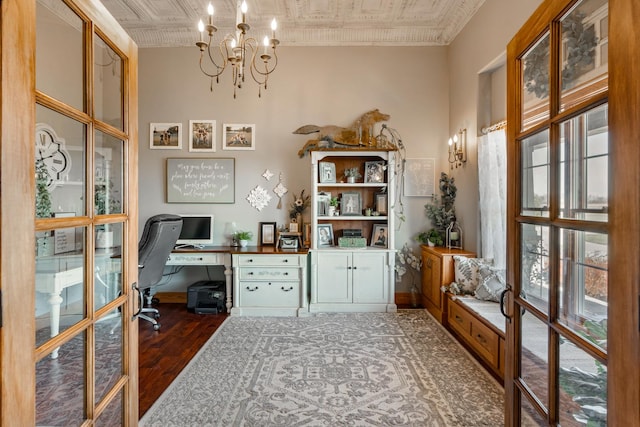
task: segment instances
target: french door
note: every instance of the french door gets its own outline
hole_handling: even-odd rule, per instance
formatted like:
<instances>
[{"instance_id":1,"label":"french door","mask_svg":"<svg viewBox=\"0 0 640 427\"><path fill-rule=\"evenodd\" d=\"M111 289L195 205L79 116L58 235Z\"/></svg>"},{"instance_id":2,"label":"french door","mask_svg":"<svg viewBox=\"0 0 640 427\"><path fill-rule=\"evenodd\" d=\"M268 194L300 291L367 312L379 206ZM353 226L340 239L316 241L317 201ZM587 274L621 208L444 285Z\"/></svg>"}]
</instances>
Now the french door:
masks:
<instances>
[{"instance_id":1,"label":"french door","mask_svg":"<svg viewBox=\"0 0 640 427\"><path fill-rule=\"evenodd\" d=\"M640 232L638 226L638 162L640 155L637 118L630 119L628 110L637 110L638 83L626 75L638 71L638 31L623 23L640 19L638 4L630 0L546 0L509 44L508 53L508 278L511 287L507 297L507 350L505 379L506 425L580 426L639 425L639 385L638 262Z\"/></svg>"},{"instance_id":2,"label":"french door","mask_svg":"<svg viewBox=\"0 0 640 427\"><path fill-rule=\"evenodd\" d=\"M138 414L137 369L137 321L132 319L137 299L130 287L137 277L137 47L97 0L30 0L2 2L2 68L8 72L2 74L2 303L10 309L3 311L1 363L2 369L1 425L67 426L78 425L137 425Z\"/></svg>"}]
</instances>

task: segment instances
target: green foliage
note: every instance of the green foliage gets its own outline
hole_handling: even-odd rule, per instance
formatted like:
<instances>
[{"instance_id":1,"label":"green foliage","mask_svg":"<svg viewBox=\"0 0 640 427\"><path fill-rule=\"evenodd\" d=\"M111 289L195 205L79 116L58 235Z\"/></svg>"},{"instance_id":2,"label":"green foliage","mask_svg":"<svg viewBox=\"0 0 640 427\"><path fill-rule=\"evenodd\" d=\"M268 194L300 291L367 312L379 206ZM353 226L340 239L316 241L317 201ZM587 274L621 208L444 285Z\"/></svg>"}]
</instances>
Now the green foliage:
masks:
<instances>
[{"instance_id":1,"label":"green foliage","mask_svg":"<svg viewBox=\"0 0 640 427\"><path fill-rule=\"evenodd\" d=\"M107 183L96 183L95 188L94 200L95 206L95 214L102 215L117 212L120 208L120 201L112 195L113 184L111 180Z\"/></svg>"},{"instance_id":2,"label":"green foliage","mask_svg":"<svg viewBox=\"0 0 640 427\"><path fill-rule=\"evenodd\" d=\"M444 245L443 237L439 231L433 228L425 232L421 232L415 239L419 242L423 244L428 244L429 241L437 246L441 246Z\"/></svg>"},{"instance_id":3,"label":"green foliage","mask_svg":"<svg viewBox=\"0 0 640 427\"><path fill-rule=\"evenodd\" d=\"M359 178L362 176L360 173L358 168L357 167L353 167L351 168L347 168L345 169L344 174L346 177L350 177Z\"/></svg>"},{"instance_id":4,"label":"green foliage","mask_svg":"<svg viewBox=\"0 0 640 427\"><path fill-rule=\"evenodd\" d=\"M425 205L425 215L430 219L434 229L439 232L440 236L446 235L446 229L455 218L455 210L454 206L457 190L455 183L455 179L442 172L439 182L439 189L441 193L440 202Z\"/></svg>"},{"instance_id":5,"label":"green foliage","mask_svg":"<svg viewBox=\"0 0 640 427\"><path fill-rule=\"evenodd\" d=\"M586 29L583 22L585 15L577 11L568 15L562 22L562 34L566 51L566 60L561 72L562 90L571 89L575 85L578 78L595 65L595 49L597 45L597 39L594 26L590 24ZM544 42L540 43L527 54L524 63L524 81L526 90L530 93L534 93L536 97L541 99L547 97L549 93L549 44L546 38Z\"/></svg>"},{"instance_id":6,"label":"green foliage","mask_svg":"<svg viewBox=\"0 0 640 427\"><path fill-rule=\"evenodd\" d=\"M47 186L50 176L48 171L43 161L37 159L35 164L36 170L36 197L35 202L36 218L44 218L51 217L52 213L52 205L49 192Z\"/></svg>"},{"instance_id":7,"label":"green foliage","mask_svg":"<svg viewBox=\"0 0 640 427\"><path fill-rule=\"evenodd\" d=\"M337 197L332 197L329 202L330 206L332 206L337 207L339 203Z\"/></svg>"},{"instance_id":8,"label":"green foliage","mask_svg":"<svg viewBox=\"0 0 640 427\"><path fill-rule=\"evenodd\" d=\"M240 230L235 233L235 237L238 241L243 240L251 240L253 236L253 233L249 231L244 231Z\"/></svg>"}]
</instances>

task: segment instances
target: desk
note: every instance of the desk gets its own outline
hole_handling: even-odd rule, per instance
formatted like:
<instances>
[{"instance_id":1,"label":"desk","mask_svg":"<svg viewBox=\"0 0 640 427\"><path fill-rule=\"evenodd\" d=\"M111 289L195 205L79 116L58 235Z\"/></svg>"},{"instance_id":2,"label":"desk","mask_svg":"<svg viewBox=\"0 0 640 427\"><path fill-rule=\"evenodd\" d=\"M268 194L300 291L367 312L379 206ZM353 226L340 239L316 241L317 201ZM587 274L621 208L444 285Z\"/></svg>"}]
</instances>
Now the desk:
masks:
<instances>
[{"instance_id":1,"label":"desk","mask_svg":"<svg viewBox=\"0 0 640 427\"><path fill-rule=\"evenodd\" d=\"M174 249L170 255L166 265L169 266L214 266L218 265L226 267L224 271L226 286L226 304L227 312L230 312L232 307L232 281L231 254L232 250L237 249L226 246L212 246L200 248L184 248Z\"/></svg>"},{"instance_id":2,"label":"desk","mask_svg":"<svg viewBox=\"0 0 640 427\"><path fill-rule=\"evenodd\" d=\"M274 246L249 246L244 248L224 246L210 246L201 248L182 248L173 250L166 265L171 266L212 266L219 265L225 267L226 303L227 312L231 313L233 307L232 286L232 255L251 254L307 254L307 249L287 250L283 250L279 249Z\"/></svg>"}]
</instances>

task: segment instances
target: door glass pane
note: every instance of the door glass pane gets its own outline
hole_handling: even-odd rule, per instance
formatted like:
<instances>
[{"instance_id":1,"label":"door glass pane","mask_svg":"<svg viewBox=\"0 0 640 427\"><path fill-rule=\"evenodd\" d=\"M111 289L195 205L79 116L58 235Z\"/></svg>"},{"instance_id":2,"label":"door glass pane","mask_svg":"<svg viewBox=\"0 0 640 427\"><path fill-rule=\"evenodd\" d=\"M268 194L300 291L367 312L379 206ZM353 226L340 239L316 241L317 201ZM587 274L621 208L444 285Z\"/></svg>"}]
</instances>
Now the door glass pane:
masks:
<instances>
[{"instance_id":1,"label":"door glass pane","mask_svg":"<svg viewBox=\"0 0 640 427\"><path fill-rule=\"evenodd\" d=\"M548 427L548 424L545 418L542 417L536 410L532 404L528 401L527 397L521 394L521 427Z\"/></svg>"},{"instance_id":2,"label":"door glass pane","mask_svg":"<svg viewBox=\"0 0 640 427\"><path fill-rule=\"evenodd\" d=\"M36 8L36 68L36 88L42 92L67 104L79 110L84 111L83 44L83 21L61 0L46 1L38 0Z\"/></svg>"},{"instance_id":3,"label":"door glass pane","mask_svg":"<svg viewBox=\"0 0 640 427\"><path fill-rule=\"evenodd\" d=\"M73 234L76 239L74 245L80 248L75 251L56 254L56 249L61 250L61 243L56 244L56 235L60 230L36 233L37 250L36 263L35 292L36 310L36 348L81 320L85 317L85 302L84 293L85 285L84 252L83 248L84 236L84 228L64 229L66 242ZM45 238L47 247L46 252L41 248ZM41 237L46 233L46 237Z\"/></svg>"},{"instance_id":4,"label":"door glass pane","mask_svg":"<svg viewBox=\"0 0 640 427\"><path fill-rule=\"evenodd\" d=\"M609 161L608 120L608 106L604 105L560 124L561 136L560 156L561 160L560 169L560 216L564 218L597 221L608 221L608 165Z\"/></svg>"},{"instance_id":5,"label":"door glass pane","mask_svg":"<svg viewBox=\"0 0 640 427\"><path fill-rule=\"evenodd\" d=\"M559 397L560 403L559 414L561 426L607 426L607 367L576 346L567 339L561 337L560 344L559 378L560 390Z\"/></svg>"},{"instance_id":6,"label":"door glass pane","mask_svg":"<svg viewBox=\"0 0 640 427\"><path fill-rule=\"evenodd\" d=\"M121 390L114 398L105 409L98 417L95 422L95 427L107 427L120 426L124 425L123 416L123 391Z\"/></svg>"},{"instance_id":7,"label":"door glass pane","mask_svg":"<svg viewBox=\"0 0 640 427\"><path fill-rule=\"evenodd\" d=\"M558 321L572 329L589 341L606 350L608 296L608 239L606 234L575 231L564 229L561 232L561 246L560 250L561 258L560 293Z\"/></svg>"},{"instance_id":8,"label":"door glass pane","mask_svg":"<svg viewBox=\"0 0 640 427\"><path fill-rule=\"evenodd\" d=\"M522 185L522 207L521 211L522 215L547 217L549 216L549 171L550 167L549 148L549 132L546 130L542 132L524 139L521 143Z\"/></svg>"},{"instance_id":9,"label":"door glass pane","mask_svg":"<svg viewBox=\"0 0 640 427\"><path fill-rule=\"evenodd\" d=\"M123 62L119 55L96 34L94 38L95 42L94 47L94 104L95 118L111 125L121 130L123 129L123 119L122 76Z\"/></svg>"},{"instance_id":10,"label":"door glass pane","mask_svg":"<svg viewBox=\"0 0 640 427\"><path fill-rule=\"evenodd\" d=\"M95 311L114 300L121 294L122 290L121 277L122 279L122 265L120 257L121 251L120 247L122 242L122 225L121 223L96 226L96 243L95 266L95 293L94 297L95 305Z\"/></svg>"},{"instance_id":11,"label":"door glass pane","mask_svg":"<svg viewBox=\"0 0 640 427\"><path fill-rule=\"evenodd\" d=\"M85 144L86 134L86 125L37 104L36 111L35 158L36 170L36 218L47 218L58 212L68 213L72 216L84 215Z\"/></svg>"},{"instance_id":12,"label":"door glass pane","mask_svg":"<svg viewBox=\"0 0 640 427\"><path fill-rule=\"evenodd\" d=\"M522 115L521 126L523 131L548 118L550 109L549 102L550 38L548 33L523 55L521 62L523 79L522 86L523 90L522 97Z\"/></svg>"},{"instance_id":13,"label":"door glass pane","mask_svg":"<svg viewBox=\"0 0 640 427\"><path fill-rule=\"evenodd\" d=\"M608 39L608 0L581 0L561 20L561 38L562 42L560 46L561 84L561 97L560 110L562 111L587 99L607 89L608 63L607 51Z\"/></svg>"},{"instance_id":14,"label":"door glass pane","mask_svg":"<svg viewBox=\"0 0 640 427\"><path fill-rule=\"evenodd\" d=\"M96 403L98 404L120 379L124 371L123 366L123 355L122 322L121 311L115 310L114 312L100 319L95 326L96 345L95 352L95 389Z\"/></svg>"},{"instance_id":15,"label":"door glass pane","mask_svg":"<svg viewBox=\"0 0 640 427\"><path fill-rule=\"evenodd\" d=\"M86 388L85 372L86 368L85 350L86 340L86 331L83 331L61 346L56 357L48 356L36 363L36 426L80 426L85 418L85 412L84 408Z\"/></svg>"},{"instance_id":16,"label":"door glass pane","mask_svg":"<svg viewBox=\"0 0 640 427\"><path fill-rule=\"evenodd\" d=\"M122 207L123 187L124 180L123 173L123 141L101 132L97 131L96 134L95 175L95 211L97 215L123 213Z\"/></svg>"},{"instance_id":17,"label":"door glass pane","mask_svg":"<svg viewBox=\"0 0 640 427\"><path fill-rule=\"evenodd\" d=\"M533 394L546 409L549 404L548 381L549 377L548 348L549 343L547 325L529 313L525 312L521 319L521 363L520 375L522 380Z\"/></svg>"},{"instance_id":18,"label":"door glass pane","mask_svg":"<svg viewBox=\"0 0 640 427\"><path fill-rule=\"evenodd\" d=\"M521 289L524 293L524 298L533 305L548 314L549 290L549 228L544 226L540 226L528 224L522 224L521 229L522 236L521 259Z\"/></svg>"}]
</instances>

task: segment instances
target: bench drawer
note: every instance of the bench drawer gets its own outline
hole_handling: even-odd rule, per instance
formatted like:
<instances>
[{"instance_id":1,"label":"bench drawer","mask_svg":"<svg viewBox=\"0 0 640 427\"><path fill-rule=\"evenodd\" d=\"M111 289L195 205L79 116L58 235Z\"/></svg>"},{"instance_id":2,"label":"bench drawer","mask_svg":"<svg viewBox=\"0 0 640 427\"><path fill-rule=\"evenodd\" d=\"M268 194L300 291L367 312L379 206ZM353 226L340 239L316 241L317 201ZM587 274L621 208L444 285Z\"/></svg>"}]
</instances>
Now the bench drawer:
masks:
<instances>
[{"instance_id":1,"label":"bench drawer","mask_svg":"<svg viewBox=\"0 0 640 427\"><path fill-rule=\"evenodd\" d=\"M471 323L471 331L470 336L471 340L470 344L475 348L480 355L496 368L498 368L499 360L498 354L499 344L499 336L492 330L477 319L473 319Z\"/></svg>"},{"instance_id":2,"label":"bench drawer","mask_svg":"<svg viewBox=\"0 0 640 427\"><path fill-rule=\"evenodd\" d=\"M449 307L448 318L449 325L456 330L461 333L468 336L471 332L471 328L472 316L455 301L450 301Z\"/></svg>"}]
</instances>

